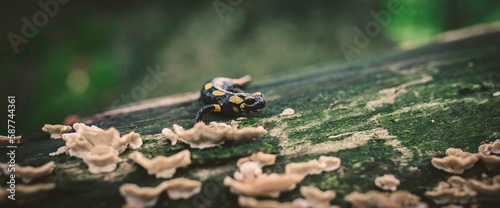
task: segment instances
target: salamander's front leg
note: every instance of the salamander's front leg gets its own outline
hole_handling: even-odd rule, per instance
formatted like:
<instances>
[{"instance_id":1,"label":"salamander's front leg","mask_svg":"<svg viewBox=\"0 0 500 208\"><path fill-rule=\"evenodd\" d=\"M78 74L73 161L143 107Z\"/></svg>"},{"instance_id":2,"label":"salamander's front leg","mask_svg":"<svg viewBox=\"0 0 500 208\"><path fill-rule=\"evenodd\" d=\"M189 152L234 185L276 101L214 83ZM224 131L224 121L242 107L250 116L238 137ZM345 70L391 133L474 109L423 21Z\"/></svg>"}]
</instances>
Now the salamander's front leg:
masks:
<instances>
[{"instance_id":1,"label":"salamander's front leg","mask_svg":"<svg viewBox=\"0 0 500 208\"><path fill-rule=\"evenodd\" d=\"M195 123L201 122L204 116L207 112L220 112L220 105L218 104L209 104L211 105L206 105L204 106L198 111L195 119Z\"/></svg>"}]
</instances>

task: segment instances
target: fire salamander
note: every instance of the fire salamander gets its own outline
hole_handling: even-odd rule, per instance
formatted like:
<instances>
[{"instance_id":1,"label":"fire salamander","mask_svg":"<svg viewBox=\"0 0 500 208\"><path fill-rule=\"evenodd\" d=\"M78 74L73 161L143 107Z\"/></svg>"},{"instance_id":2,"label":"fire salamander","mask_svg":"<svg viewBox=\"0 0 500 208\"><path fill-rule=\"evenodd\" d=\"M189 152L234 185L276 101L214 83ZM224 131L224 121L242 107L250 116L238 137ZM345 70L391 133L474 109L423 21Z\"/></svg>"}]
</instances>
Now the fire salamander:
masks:
<instances>
[{"instance_id":1,"label":"fire salamander","mask_svg":"<svg viewBox=\"0 0 500 208\"><path fill-rule=\"evenodd\" d=\"M261 92L250 93L246 93L241 89L251 81L251 76L247 75L238 79L218 77L208 82L202 87L200 100L205 104L198 112L196 116L195 123L201 122L202 119L207 112L215 112L228 115L232 115L247 111L255 111L264 107L265 107L265 101Z\"/></svg>"}]
</instances>

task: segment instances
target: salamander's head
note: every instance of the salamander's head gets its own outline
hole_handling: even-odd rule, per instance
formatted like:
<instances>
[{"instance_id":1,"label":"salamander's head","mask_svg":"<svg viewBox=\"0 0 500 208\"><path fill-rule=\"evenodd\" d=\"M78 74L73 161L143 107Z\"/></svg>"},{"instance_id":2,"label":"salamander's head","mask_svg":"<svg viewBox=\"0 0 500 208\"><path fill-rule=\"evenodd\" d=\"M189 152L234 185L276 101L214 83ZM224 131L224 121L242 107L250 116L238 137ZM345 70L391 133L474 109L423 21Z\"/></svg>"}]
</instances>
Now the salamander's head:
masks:
<instances>
[{"instance_id":1,"label":"salamander's head","mask_svg":"<svg viewBox=\"0 0 500 208\"><path fill-rule=\"evenodd\" d=\"M251 94L251 96L246 96L243 103L244 105L244 109L247 111L255 111L259 109L261 109L265 107L265 101L263 98L263 97L262 93L258 92Z\"/></svg>"}]
</instances>

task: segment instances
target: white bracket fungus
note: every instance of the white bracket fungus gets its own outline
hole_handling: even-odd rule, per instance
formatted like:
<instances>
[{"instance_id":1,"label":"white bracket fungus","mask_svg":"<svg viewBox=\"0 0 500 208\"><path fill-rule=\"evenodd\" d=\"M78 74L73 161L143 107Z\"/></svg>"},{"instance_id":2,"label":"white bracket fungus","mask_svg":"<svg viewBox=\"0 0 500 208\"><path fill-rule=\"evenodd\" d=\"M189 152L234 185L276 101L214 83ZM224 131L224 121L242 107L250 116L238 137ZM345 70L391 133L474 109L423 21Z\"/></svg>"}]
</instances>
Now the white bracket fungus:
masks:
<instances>
[{"instance_id":1,"label":"white bracket fungus","mask_svg":"<svg viewBox=\"0 0 500 208\"><path fill-rule=\"evenodd\" d=\"M223 144L226 140L237 141L247 140L257 138L267 133L267 132L262 126L256 127L246 127L241 129L237 129L237 126L233 126L223 123L212 122L207 126L204 122L200 122L195 124L190 130L185 130L180 126L174 123L173 128L174 132L167 128L162 130L162 134L172 141L172 145L175 145L177 142L179 140L190 145L191 148L197 148L201 149L213 147Z\"/></svg>"},{"instance_id":2,"label":"white bracket fungus","mask_svg":"<svg viewBox=\"0 0 500 208\"><path fill-rule=\"evenodd\" d=\"M81 123L75 123L73 126L76 132L63 134L62 137L66 144L65 146L61 147L55 152L50 154L52 156L64 153L80 158L89 166L89 171L92 173L112 172L120 161L122 160L117 156L128 148L133 149L141 148L143 142L139 135L133 131L120 137L119 131L112 127L107 130L103 130L95 126L87 126Z\"/></svg>"},{"instance_id":3,"label":"white bracket fungus","mask_svg":"<svg viewBox=\"0 0 500 208\"><path fill-rule=\"evenodd\" d=\"M238 201L239 205L243 207L258 208L266 207L267 208L312 208L310 207L319 208L335 208L338 206L332 206L329 202L336 197L335 192L329 190L324 192L315 187L311 186L302 186L300 189L301 194L306 198L298 198L291 202L281 202L274 200L258 200L252 197L239 196Z\"/></svg>"},{"instance_id":4,"label":"white bracket fungus","mask_svg":"<svg viewBox=\"0 0 500 208\"><path fill-rule=\"evenodd\" d=\"M472 167L478 161L478 157L476 154L472 154L467 152L463 152L461 149L453 148L448 148L446 151L446 157L442 158L434 158L430 161L435 168L441 169L449 173L458 174L463 174L464 170Z\"/></svg>"},{"instance_id":5,"label":"white bracket fungus","mask_svg":"<svg viewBox=\"0 0 500 208\"><path fill-rule=\"evenodd\" d=\"M181 199L187 199L201 191L201 182L188 179L184 178L177 178L171 180L165 181L155 187L140 187L134 184L124 184L119 188L120 193L125 199L127 203L126 206L131 207L152 207L157 203L158 197L163 191L166 191L169 197L174 200Z\"/></svg>"},{"instance_id":6,"label":"white bracket fungus","mask_svg":"<svg viewBox=\"0 0 500 208\"><path fill-rule=\"evenodd\" d=\"M400 182L394 175L389 174L385 174L384 176L377 177L374 182L376 186L384 190L396 191L397 190L397 186L401 183Z\"/></svg>"},{"instance_id":7,"label":"white bracket fungus","mask_svg":"<svg viewBox=\"0 0 500 208\"><path fill-rule=\"evenodd\" d=\"M33 168L35 167L29 166L22 166L16 165L15 172L15 176L21 178L24 183L28 183L35 179L43 177L48 175L52 173L54 167L54 163L55 162L51 161L39 167ZM8 168L8 164L1 164L0 162L0 169L3 173L7 175L11 173L6 169Z\"/></svg>"},{"instance_id":8,"label":"white bracket fungus","mask_svg":"<svg viewBox=\"0 0 500 208\"><path fill-rule=\"evenodd\" d=\"M294 114L295 113L294 109L288 108L286 109L280 114L279 115L280 117L285 116L290 116Z\"/></svg>"},{"instance_id":9,"label":"white bracket fungus","mask_svg":"<svg viewBox=\"0 0 500 208\"><path fill-rule=\"evenodd\" d=\"M477 192L482 196L494 197L495 200L498 200L498 197L500 197L500 175L496 175L492 179L484 181L480 181L472 179L468 180L465 185L466 187L476 191Z\"/></svg>"},{"instance_id":10,"label":"white bracket fungus","mask_svg":"<svg viewBox=\"0 0 500 208\"><path fill-rule=\"evenodd\" d=\"M478 151L478 152L483 154L488 155L492 153L496 154L500 154L500 140L495 140L497 141L492 142L489 144L483 144L479 146Z\"/></svg>"},{"instance_id":11,"label":"white bracket fungus","mask_svg":"<svg viewBox=\"0 0 500 208\"><path fill-rule=\"evenodd\" d=\"M126 202L129 207L152 207L157 203L158 197L164 190L164 188L162 184L156 187L140 187L134 184L123 184L119 189L121 195L125 198Z\"/></svg>"},{"instance_id":12,"label":"white bracket fungus","mask_svg":"<svg viewBox=\"0 0 500 208\"><path fill-rule=\"evenodd\" d=\"M301 176L304 177L308 175L319 174L324 171L327 172L333 171L339 168L341 163L341 160L336 157L322 156L317 160L311 160L307 162L294 163L290 163L285 166L285 173L290 174L296 174Z\"/></svg>"},{"instance_id":13,"label":"white bracket fungus","mask_svg":"<svg viewBox=\"0 0 500 208\"><path fill-rule=\"evenodd\" d=\"M45 132L50 134L50 138L53 139L58 139L62 138L62 134L65 133L66 133L72 130L72 128L71 126L63 125L55 125L45 124L43 128L41 129Z\"/></svg>"},{"instance_id":14,"label":"white bracket fungus","mask_svg":"<svg viewBox=\"0 0 500 208\"><path fill-rule=\"evenodd\" d=\"M302 177L304 177L308 175L319 174L326 168L326 165L321 163L317 160L311 160L307 162L294 163L290 163L285 166L285 173L290 174L294 174L299 175Z\"/></svg>"},{"instance_id":15,"label":"white bracket fungus","mask_svg":"<svg viewBox=\"0 0 500 208\"><path fill-rule=\"evenodd\" d=\"M88 126L83 123L75 123L73 125L73 129L77 132L90 131L97 132L102 131L104 130L94 125L90 126Z\"/></svg>"},{"instance_id":16,"label":"white bracket fungus","mask_svg":"<svg viewBox=\"0 0 500 208\"><path fill-rule=\"evenodd\" d=\"M294 189L298 182L302 181L303 177L293 174L276 174L274 173L269 175L263 174L253 179L237 181L227 176L223 181L226 186L229 186L232 193L248 195L249 196L267 196L275 198L279 196L281 191L286 191Z\"/></svg>"},{"instance_id":17,"label":"white bracket fungus","mask_svg":"<svg viewBox=\"0 0 500 208\"><path fill-rule=\"evenodd\" d=\"M14 203L32 202L37 201L44 198L48 195L50 191L54 189L56 185L53 183L48 183L46 184L24 185L20 184L16 186L15 191L15 199ZM11 194L8 192L6 187L0 187L1 191L0 192L0 202L7 200L9 200L6 196Z\"/></svg>"},{"instance_id":18,"label":"white bracket fungus","mask_svg":"<svg viewBox=\"0 0 500 208\"><path fill-rule=\"evenodd\" d=\"M246 162L242 164L239 166L239 170L235 172L233 177L238 181L250 179L254 179L261 175L262 175L262 170L260 165L256 162L250 161L251 162Z\"/></svg>"},{"instance_id":19,"label":"white bracket fungus","mask_svg":"<svg viewBox=\"0 0 500 208\"><path fill-rule=\"evenodd\" d=\"M259 153L253 153L251 156L247 157L241 158L237 161L237 166L239 167L243 164L250 161L255 162L261 167L265 166L272 165L274 164L276 159L276 155L272 154L268 154L261 152L257 152Z\"/></svg>"},{"instance_id":20,"label":"white bracket fungus","mask_svg":"<svg viewBox=\"0 0 500 208\"><path fill-rule=\"evenodd\" d=\"M465 204L470 203L475 201L475 197L477 194L477 192L465 186L466 181L462 178L458 176L452 176L445 182L439 182L438 186L431 191L425 192L425 196L432 199L436 204L443 204L454 203Z\"/></svg>"},{"instance_id":21,"label":"white bracket fungus","mask_svg":"<svg viewBox=\"0 0 500 208\"><path fill-rule=\"evenodd\" d=\"M301 194L305 197L305 200L301 199L297 199L293 202L303 201L303 205L304 204L308 205L305 207L331 207L330 203L328 203L336 197L336 193L335 192L330 190L324 191L324 192L317 188L318 187L310 186L302 186L300 189Z\"/></svg>"},{"instance_id":22,"label":"white bracket fungus","mask_svg":"<svg viewBox=\"0 0 500 208\"><path fill-rule=\"evenodd\" d=\"M200 192L201 190L202 183L198 181L188 179L184 178L176 178L162 183L166 183L165 188L169 197L174 200L181 199L187 199Z\"/></svg>"},{"instance_id":23,"label":"white bracket fungus","mask_svg":"<svg viewBox=\"0 0 500 208\"><path fill-rule=\"evenodd\" d=\"M116 169L117 163L122 161L118 156L118 155L112 147L103 145L95 145L90 151L90 153L83 155L83 160L88 166L89 172L94 174L101 173L111 172Z\"/></svg>"},{"instance_id":24,"label":"white bracket fungus","mask_svg":"<svg viewBox=\"0 0 500 208\"><path fill-rule=\"evenodd\" d=\"M500 169L500 157L495 155L489 155L481 154L481 153L476 155L480 158L482 164L490 171L496 170Z\"/></svg>"},{"instance_id":25,"label":"white bracket fungus","mask_svg":"<svg viewBox=\"0 0 500 208\"><path fill-rule=\"evenodd\" d=\"M166 137L171 141L171 145L176 145L179 140L180 140L179 137L168 128L164 128L163 130L162 128L162 134Z\"/></svg>"},{"instance_id":26,"label":"white bracket fungus","mask_svg":"<svg viewBox=\"0 0 500 208\"><path fill-rule=\"evenodd\" d=\"M158 156L152 159L147 159L144 155L139 152L134 152L129 155L130 160L131 159L146 169L150 175L155 174L157 178L171 178L175 173L177 168L181 167L185 167L191 164L190 151L188 150L184 150L180 152L169 157L162 156Z\"/></svg>"},{"instance_id":27,"label":"white bracket fungus","mask_svg":"<svg viewBox=\"0 0 500 208\"><path fill-rule=\"evenodd\" d=\"M420 202L420 198L406 191L397 191L390 194L383 193L376 191L369 191L364 194L357 192L351 193L345 197L345 200L353 204L353 207L360 208L386 207L399 208L423 208L428 206L424 203Z\"/></svg>"}]
</instances>

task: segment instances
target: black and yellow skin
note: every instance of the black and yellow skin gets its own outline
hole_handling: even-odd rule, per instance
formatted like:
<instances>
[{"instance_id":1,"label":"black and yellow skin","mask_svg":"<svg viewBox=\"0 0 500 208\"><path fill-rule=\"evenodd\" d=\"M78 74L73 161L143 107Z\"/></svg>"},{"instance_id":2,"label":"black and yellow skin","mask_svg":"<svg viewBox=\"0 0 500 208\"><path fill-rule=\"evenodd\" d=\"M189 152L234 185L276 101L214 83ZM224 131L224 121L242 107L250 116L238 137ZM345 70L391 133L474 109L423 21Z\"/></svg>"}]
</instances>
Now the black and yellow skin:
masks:
<instances>
[{"instance_id":1,"label":"black and yellow skin","mask_svg":"<svg viewBox=\"0 0 500 208\"><path fill-rule=\"evenodd\" d=\"M241 89L251 81L251 77L247 75L239 79L223 78L225 77L218 77L204 84L201 90L201 95L200 99L205 105L198 112L196 116L195 123L201 122L202 119L207 112L212 112L230 115L237 114L248 111L255 111L264 107L265 107L265 101L260 92L252 93L246 93Z\"/></svg>"}]
</instances>

